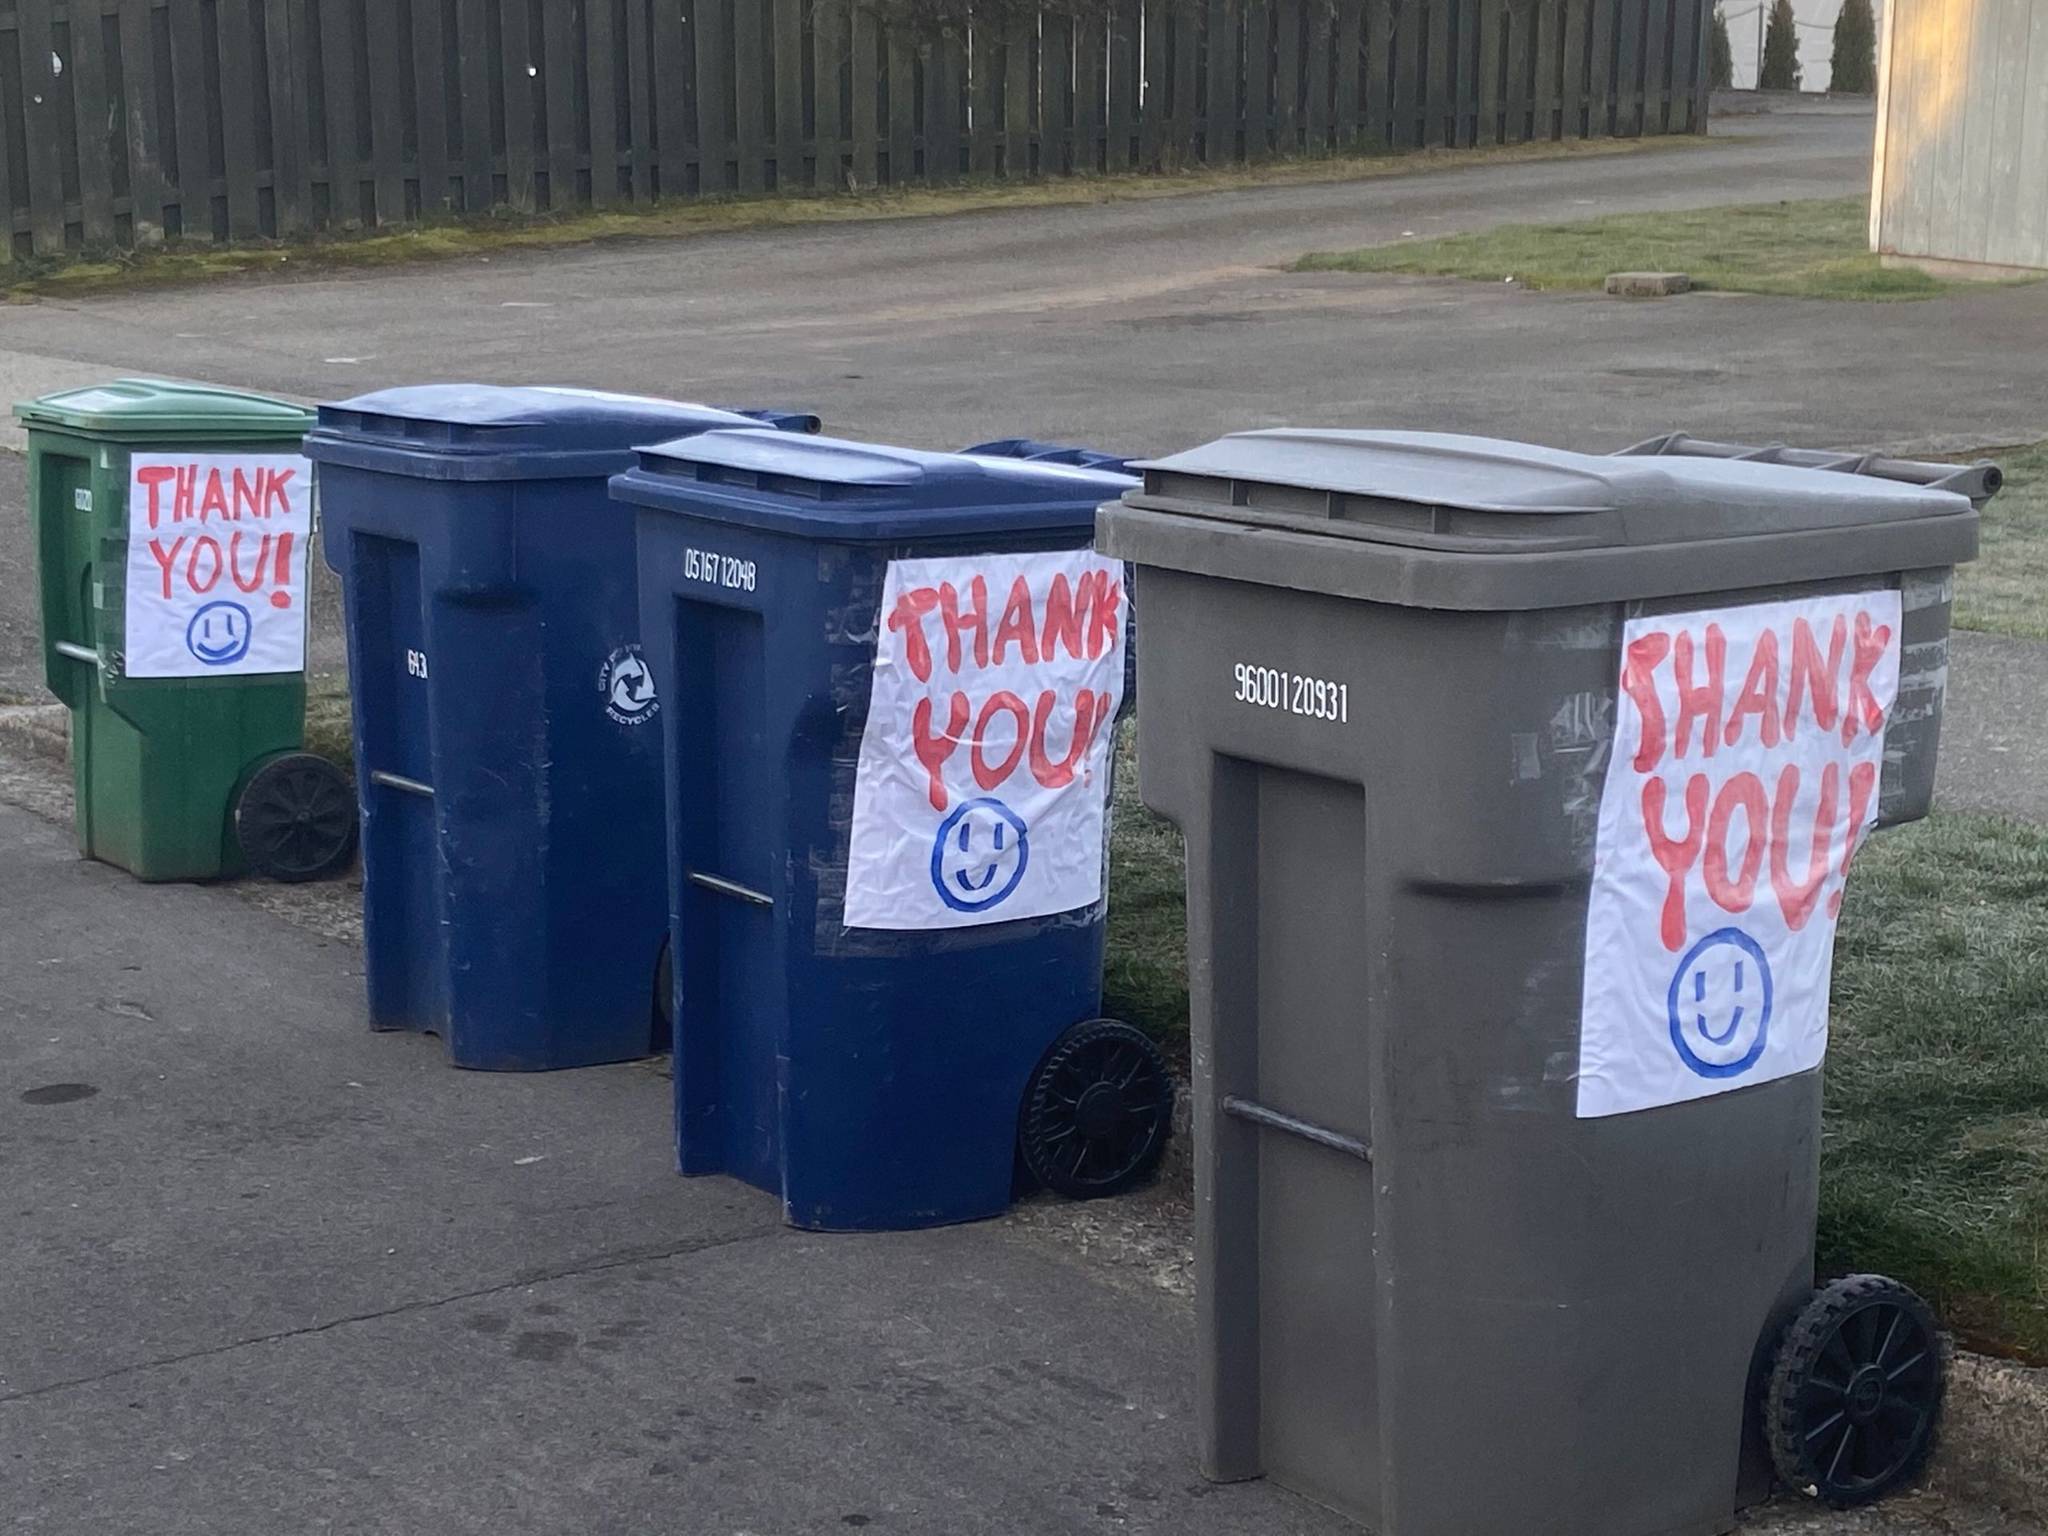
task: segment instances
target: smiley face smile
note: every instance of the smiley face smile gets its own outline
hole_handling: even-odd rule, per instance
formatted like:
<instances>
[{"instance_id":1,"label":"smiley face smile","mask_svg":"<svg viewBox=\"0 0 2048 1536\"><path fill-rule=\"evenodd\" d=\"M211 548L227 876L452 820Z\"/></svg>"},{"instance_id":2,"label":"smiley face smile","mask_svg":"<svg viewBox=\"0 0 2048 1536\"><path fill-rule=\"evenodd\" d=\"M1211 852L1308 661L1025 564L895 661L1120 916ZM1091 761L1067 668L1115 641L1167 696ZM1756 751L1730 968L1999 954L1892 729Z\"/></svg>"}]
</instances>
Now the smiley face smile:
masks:
<instances>
[{"instance_id":1,"label":"smiley face smile","mask_svg":"<svg viewBox=\"0 0 2048 1536\"><path fill-rule=\"evenodd\" d=\"M1668 1019L1671 1042L1689 1071L1706 1078L1738 1077L1757 1063L1767 1044L1773 1001L1773 984L1769 964L1759 943L1738 928L1724 928L1698 941L1677 965L1668 993Z\"/></svg>"},{"instance_id":2,"label":"smiley face smile","mask_svg":"<svg viewBox=\"0 0 2048 1536\"><path fill-rule=\"evenodd\" d=\"M1021 883L1029 860L1029 841L1027 825L1008 806L990 796L962 803L942 823L935 838L931 864L931 880L941 900L954 910L964 912L986 911L1008 898Z\"/></svg>"},{"instance_id":3,"label":"smiley face smile","mask_svg":"<svg viewBox=\"0 0 2048 1536\"><path fill-rule=\"evenodd\" d=\"M202 607L193 615L186 632L187 648L196 659L206 666L224 666L239 660L249 652L253 627L249 611L240 604L230 601L215 601Z\"/></svg>"}]
</instances>

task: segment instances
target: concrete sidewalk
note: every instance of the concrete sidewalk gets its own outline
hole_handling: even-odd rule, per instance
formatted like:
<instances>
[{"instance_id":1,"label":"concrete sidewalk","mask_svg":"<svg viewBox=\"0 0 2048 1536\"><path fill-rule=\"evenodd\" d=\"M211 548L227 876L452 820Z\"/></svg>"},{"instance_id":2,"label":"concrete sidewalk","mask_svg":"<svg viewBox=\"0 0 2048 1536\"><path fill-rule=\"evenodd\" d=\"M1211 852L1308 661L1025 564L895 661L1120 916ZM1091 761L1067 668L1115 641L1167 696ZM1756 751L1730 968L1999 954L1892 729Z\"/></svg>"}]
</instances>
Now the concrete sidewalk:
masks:
<instances>
[{"instance_id":1,"label":"concrete sidewalk","mask_svg":"<svg viewBox=\"0 0 2048 1536\"><path fill-rule=\"evenodd\" d=\"M359 956L257 913L222 890L147 887L75 859L60 828L0 808L0 1104L10 1232L0 1251L0 1504L18 1530L273 1535L319 1530L412 1532L811 1531L850 1525L932 1532L1091 1530L1308 1533L1343 1527L1272 1487L1206 1488L1189 1462L1190 1331L1183 1306L1116 1286L1002 1223L902 1237L824 1239L787 1232L769 1198L726 1180L683 1181L670 1172L667 1081L645 1066L525 1078L456 1074L431 1038L373 1036L361 1028Z\"/></svg>"}]
</instances>

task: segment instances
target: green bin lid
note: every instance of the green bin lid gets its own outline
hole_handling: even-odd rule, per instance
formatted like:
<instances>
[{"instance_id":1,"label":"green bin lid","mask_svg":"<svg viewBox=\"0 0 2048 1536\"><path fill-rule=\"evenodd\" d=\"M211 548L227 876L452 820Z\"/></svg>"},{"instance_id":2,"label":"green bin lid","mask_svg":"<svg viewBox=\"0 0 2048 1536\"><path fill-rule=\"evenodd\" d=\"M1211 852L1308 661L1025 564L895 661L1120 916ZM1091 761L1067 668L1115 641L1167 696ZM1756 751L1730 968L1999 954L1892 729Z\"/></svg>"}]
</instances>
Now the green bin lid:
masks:
<instances>
[{"instance_id":1,"label":"green bin lid","mask_svg":"<svg viewBox=\"0 0 2048 1536\"><path fill-rule=\"evenodd\" d=\"M105 384L59 392L16 406L15 417L27 426L50 426L124 442L216 442L296 440L316 424L313 411L272 398L208 385L129 377Z\"/></svg>"}]
</instances>

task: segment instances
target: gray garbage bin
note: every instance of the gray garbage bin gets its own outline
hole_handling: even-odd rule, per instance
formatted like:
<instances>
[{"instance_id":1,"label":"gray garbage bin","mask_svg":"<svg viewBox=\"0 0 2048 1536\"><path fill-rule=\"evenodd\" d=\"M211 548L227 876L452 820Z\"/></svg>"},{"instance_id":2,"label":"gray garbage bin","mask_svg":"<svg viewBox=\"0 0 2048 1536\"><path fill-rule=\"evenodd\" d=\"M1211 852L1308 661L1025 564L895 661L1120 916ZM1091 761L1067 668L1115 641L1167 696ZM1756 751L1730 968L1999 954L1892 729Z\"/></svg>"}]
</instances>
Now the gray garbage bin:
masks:
<instances>
[{"instance_id":1,"label":"gray garbage bin","mask_svg":"<svg viewBox=\"0 0 2048 1536\"><path fill-rule=\"evenodd\" d=\"M1752 452L1672 438L1603 458L1467 437L1342 431L1246 433L1143 466L1144 486L1100 514L1099 547L1135 565L1142 596L1140 771L1143 799L1186 832L1197 1176L1201 1450L1212 1478L1274 1477L1389 1536L1675 1536L1722 1531L1769 1483L1771 1458L1845 1502L1873 1494L1918 1466L1938 1407L1941 1371L1932 1318L1906 1288L1871 1278L1813 1296L1814 1238L1827 977L1840 884L1863 830L1927 812L1945 682L1952 568L1976 552L1975 493L1995 489L1997 471ZM1814 1359L1873 1330L1887 1337L1839 1381Z\"/></svg>"}]
</instances>

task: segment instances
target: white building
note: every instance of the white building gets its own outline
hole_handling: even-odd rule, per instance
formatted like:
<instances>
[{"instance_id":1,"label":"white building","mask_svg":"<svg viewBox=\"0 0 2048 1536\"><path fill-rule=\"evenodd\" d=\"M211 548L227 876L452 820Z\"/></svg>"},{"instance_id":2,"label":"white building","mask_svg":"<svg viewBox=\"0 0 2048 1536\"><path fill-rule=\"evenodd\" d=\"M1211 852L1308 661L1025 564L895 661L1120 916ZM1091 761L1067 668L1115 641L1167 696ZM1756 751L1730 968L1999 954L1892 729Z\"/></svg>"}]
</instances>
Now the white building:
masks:
<instances>
[{"instance_id":1,"label":"white building","mask_svg":"<svg viewBox=\"0 0 2048 1536\"><path fill-rule=\"evenodd\" d=\"M1803 90L1824 92L1829 86L1832 69L1833 28L1841 8L1841 0L1792 0L1799 34ZM1728 19L1731 43L1734 87L1741 89L1755 88L1761 55L1764 26L1772 0L1722 0L1723 13ZM1873 7L1881 26L1887 0L1873 0Z\"/></svg>"},{"instance_id":2,"label":"white building","mask_svg":"<svg viewBox=\"0 0 2048 1536\"><path fill-rule=\"evenodd\" d=\"M1880 253L1934 269L1989 276L2048 270L2048 4L2041 0L1895 0L1881 35L1878 114L1870 243Z\"/></svg>"}]
</instances>

